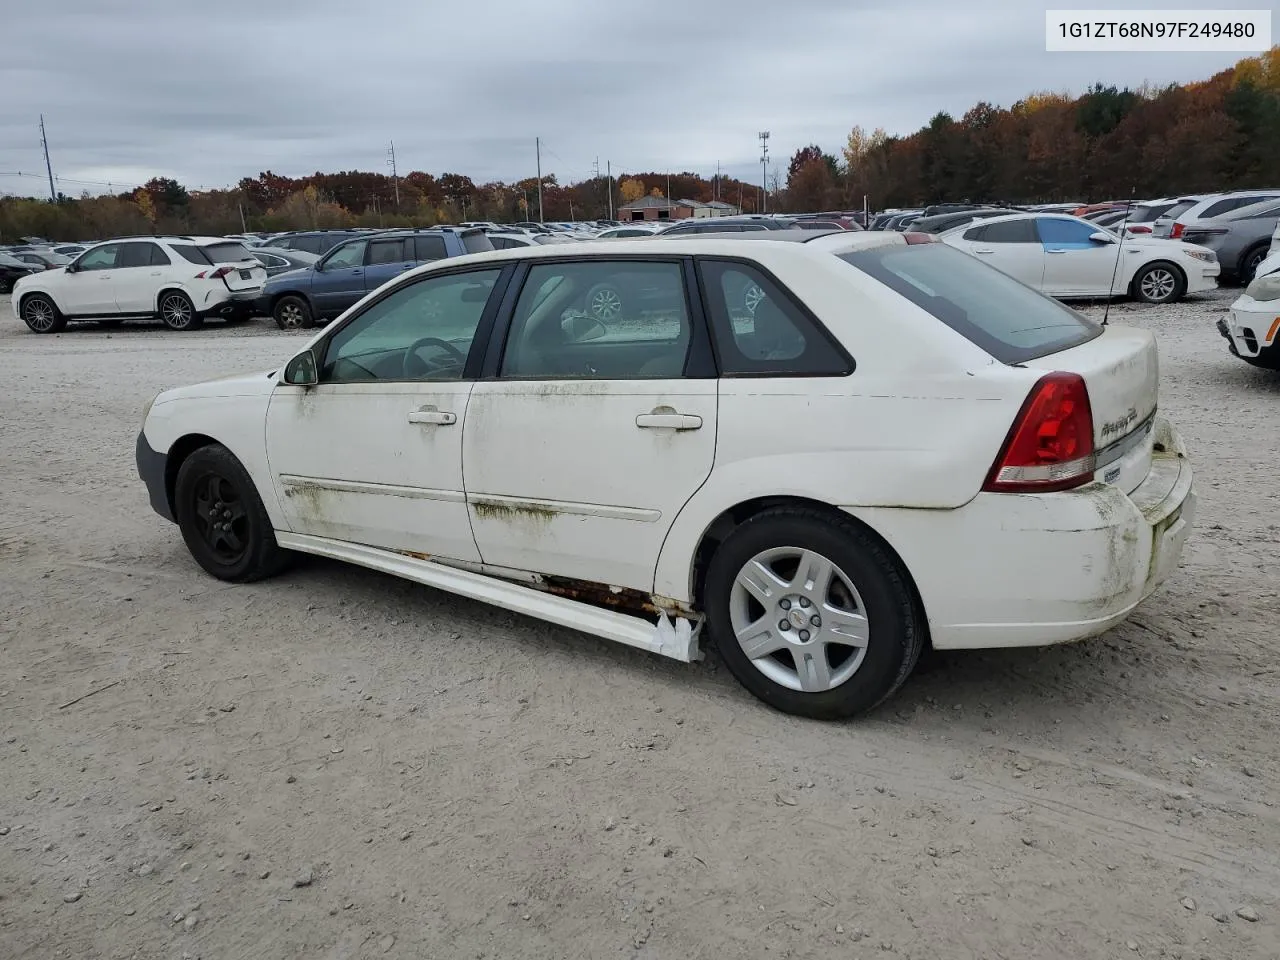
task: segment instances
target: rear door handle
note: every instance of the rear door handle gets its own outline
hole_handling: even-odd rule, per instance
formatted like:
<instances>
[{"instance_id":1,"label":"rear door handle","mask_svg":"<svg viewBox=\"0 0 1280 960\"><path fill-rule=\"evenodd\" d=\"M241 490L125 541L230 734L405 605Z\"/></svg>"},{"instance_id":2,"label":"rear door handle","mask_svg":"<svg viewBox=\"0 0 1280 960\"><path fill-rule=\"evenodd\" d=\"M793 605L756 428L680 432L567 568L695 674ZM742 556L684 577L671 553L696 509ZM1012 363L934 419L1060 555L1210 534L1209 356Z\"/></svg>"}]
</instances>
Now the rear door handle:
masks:
<instances>
[{"instance_id":1,"label":"rear door handle","mask_svg":"<svg viewBox=\"0 0 1280 960\"><path fill-rule=\"evenodd\" d=\"M433 406L425 406L408 414L408 422L418 424L441 425L452 425L456 423L456 416L453 412L441 411Z\"/></svg>"},{"instance_id":2,"label":"rear door handle","mask_svg":"<svg viewBox=\"0 0 1280 960\"><path fill-rule=\"evenodd\" d=\"M635 422L638 428L660 428L679 430L692 430L699 429L702 425L702 418L695 415L687 415L676 413L651 413L638 415Z\"/></svg>"},{"instance_id":3,"label":"rear door handle","mask_svg":"<svg viewBox=\"0 0 1280 960\"><path fill-rule=\"evenodd\" d=\"M975 249L973 253L986 255L987 254L993 254L995 251L991 249L983 248L979 249Z\"/></svg>"},{"instance_id":4,"label":"rear door handle","mask_svg":"<svg viewBox=\"0 0 1280 960\"><path fill-rule=\"evenodd\" d=\"M1047 254L1056 255L1060 255L1068 252L1064 249L1047 249L1046 252Z\"/></svg>"}]
</instances>

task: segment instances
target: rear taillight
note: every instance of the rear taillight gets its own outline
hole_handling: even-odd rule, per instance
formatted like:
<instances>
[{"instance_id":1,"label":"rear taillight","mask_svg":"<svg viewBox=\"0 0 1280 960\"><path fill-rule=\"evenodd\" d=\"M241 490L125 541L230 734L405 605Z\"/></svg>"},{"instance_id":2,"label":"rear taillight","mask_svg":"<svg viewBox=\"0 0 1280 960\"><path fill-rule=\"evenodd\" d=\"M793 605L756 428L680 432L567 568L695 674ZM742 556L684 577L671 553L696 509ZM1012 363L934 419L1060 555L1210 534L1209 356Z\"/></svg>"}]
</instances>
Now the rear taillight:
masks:
<instances>
[{"instance_id":1,"label":"rear taillight","mask_svg":"<svg viewBox=\"0 0 1280 960\"><path fill-rule=\"evenodd\" d=\"M916 244L940 242L937 235L932 234L920 231L908 231L903 234L907 244Z\"/></svg>"},{"instance_id":2,"label":"rear taillight","mask_svg":"<svg viewBox=\"0 0 1280 960\"><path fill-rule=\"evenodd\" d=\"M1148 234L1152 233L1152 229L1149 225L1142 224L1136 225L1128 225L1127 229L1130 233L1139 234Z\"/></svg>"},{"instance_id":3,"label":"rear taillight","mask_svg":"<svg viewBox=\"0 0 1280 960\"><path fill-rule=\"evenodd\" d=\"M1170 237L1175 239L1181 237L1183 234L1186 226L1180 222L1175 222L1172 226Z\"/></svg>"},{"instance_id":4,"label":"rear taillight","mask_svg":"<svg viewBox=\"0 0 1280 960\"><path fill-rule=\"evenodd\" d=\"M210 271L202 271L196 275L196 279L220 279L233 272L235 268L228 266L222 266Z\"/></svg>"},{"instance_id":5,"label":"rear taillight","mask_svg":"<svg viewBox=\"0 0 1280 960\"><path fill-rule=\"evenodd\" d=\"M1037 382L1024 403L982 488L990 492L1028 492L1066 490L1091 481L1095 468L1092 413L1086 383L1077 373L1054 372L1046 375Z\"/></svg>"}]
</instances>

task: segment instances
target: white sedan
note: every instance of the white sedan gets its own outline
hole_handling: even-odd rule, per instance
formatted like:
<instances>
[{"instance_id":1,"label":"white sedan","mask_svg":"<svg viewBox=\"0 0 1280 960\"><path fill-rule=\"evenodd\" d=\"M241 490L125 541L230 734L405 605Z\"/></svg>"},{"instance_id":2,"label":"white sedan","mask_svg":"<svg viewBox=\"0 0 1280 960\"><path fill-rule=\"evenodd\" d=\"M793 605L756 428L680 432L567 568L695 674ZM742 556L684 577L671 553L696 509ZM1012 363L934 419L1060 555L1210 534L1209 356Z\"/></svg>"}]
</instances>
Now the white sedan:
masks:
<instances>
[{"instance_id":1,"label":"white sedan","mask_svg":"<svg viewBox=\"0 0 1280 960\"><path fill-rule=\"evenodd\" d=\"M1118 236L1084 219L1060 214L1027 214L990 218L943 234L941 240L974 256L1047 295L1060 298L1129 296L1150 303L1170 303L1188 294L1216 289L1220 266L1212 250L1175 240L1126 237L1122 245Z\"/></svg>"},{"instance_id":2,"label":"white sedan","mask_svg":"<svg viewBox=\"0 0 1280 960\"><path fill-rule=\"evenodd\" d=\"M164 391L148 406L135 455L154 510L177 524L196 562L215 578L242 583L275 574L295 551L348 561L685 661L697 659L704 627L732 673L755 695L780 710L816 718L843 718L872 708L902 685L926 645L944 649L1043 645L1095 636L1123 620L1176 566L1195 511L1192 471L1179 435L1157 412L1157 349L1150 332L1097 324L950 247L913 233L840 233L778 243L724 239L622 240L506 250L426 264L371 293L274 370ZM628 291L625 308L603 320L588 316L590 294L604 283ZM752 312L737 295L749 283L763 292Z\"/></svg>"}]
</instances>

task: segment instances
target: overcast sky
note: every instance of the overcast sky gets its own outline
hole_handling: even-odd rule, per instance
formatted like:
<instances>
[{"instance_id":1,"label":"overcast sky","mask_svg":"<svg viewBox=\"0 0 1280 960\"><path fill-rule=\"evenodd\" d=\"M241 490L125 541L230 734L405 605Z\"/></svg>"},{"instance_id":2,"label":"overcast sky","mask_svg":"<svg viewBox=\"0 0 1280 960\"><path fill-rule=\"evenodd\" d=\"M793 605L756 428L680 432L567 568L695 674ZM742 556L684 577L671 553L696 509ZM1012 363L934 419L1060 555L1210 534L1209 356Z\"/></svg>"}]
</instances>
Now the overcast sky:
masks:
<instances>
[{"instance_id":1,"label":"overcast sky","mask_svg":"<svg viewBox=\"0 0 1280 960\"><path fill-rule=\"evenodd\" d=\"M836 154L853 124L900 133L915 131L940 109L959 116L980 99L1005 106L1034 90L1080 91L1096 80L1122 85L1204 79L1244 54L1181 53L1125 54L1046 53L1045 8L1138 8L1142 0L1052 0L647 0L491 0L462 4L437 0L221 0L214 4L143 0L59 0L9 3L1 19L4 56L0 66L0 192L47 194L47 182L17 173L44 175L37 119L44 112L54 172L62 191L125 189L156 175L174 177L191 188L225 186L266 169L288 175L351 169L385 171L388 142L395 140L398 169L465 173L478 182L534 175L534 137L543 138L542 167L565 183L590 176L595 160L614 171L685 170L760 179L758 131L771 130L770 155L783 172L791 152L811 141ZM1150 7L1266 8L1270 0L1162 0Z\"/></svg>"}]
</instances>

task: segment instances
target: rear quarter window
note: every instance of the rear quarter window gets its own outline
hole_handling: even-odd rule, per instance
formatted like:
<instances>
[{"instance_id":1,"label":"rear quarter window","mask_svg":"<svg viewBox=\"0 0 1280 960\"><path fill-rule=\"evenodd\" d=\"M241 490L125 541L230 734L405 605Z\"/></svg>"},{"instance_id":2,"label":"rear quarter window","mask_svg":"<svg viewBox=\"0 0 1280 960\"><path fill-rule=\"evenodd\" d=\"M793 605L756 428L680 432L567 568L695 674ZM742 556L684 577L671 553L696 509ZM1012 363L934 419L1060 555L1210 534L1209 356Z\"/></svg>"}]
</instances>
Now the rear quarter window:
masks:
<instances>
[{"instance_id":1,"label":"rear quarter window","mask_svg":"<svg viewBox=\"0 0 1280 960\"><path fill-rule=\"evenodd\" d=\"M980 261L943 243L879 247L839 255L840 259L878 280L1005 364L1014 364L1045 356L1086 342L1101 334L1101 326Z\"/></svg>"},{"instance_id":2,"label":"rear quarter window","mask_svg":"<svg viewBox=\"0 0 1280 960\"><path fill-rule=\"evenodd\" d=\"M462 235L462 240L463 246L467 253L475 253L488 252L495 249L487 235L481 231L477 231L474 233L467 233Z\"/></svg>"}]
</instances>

